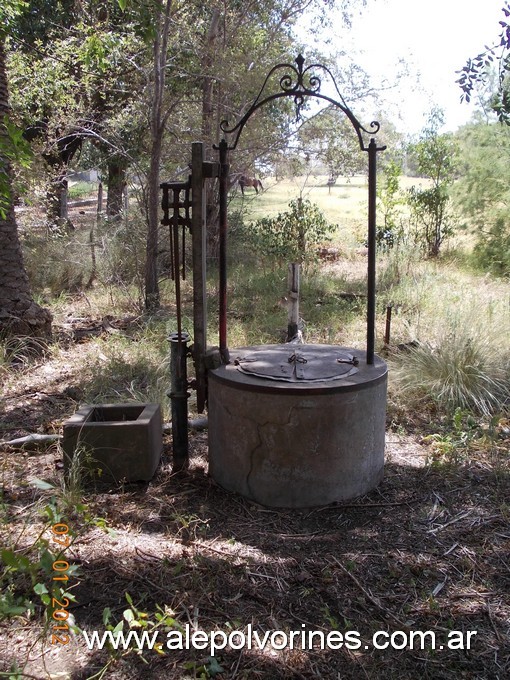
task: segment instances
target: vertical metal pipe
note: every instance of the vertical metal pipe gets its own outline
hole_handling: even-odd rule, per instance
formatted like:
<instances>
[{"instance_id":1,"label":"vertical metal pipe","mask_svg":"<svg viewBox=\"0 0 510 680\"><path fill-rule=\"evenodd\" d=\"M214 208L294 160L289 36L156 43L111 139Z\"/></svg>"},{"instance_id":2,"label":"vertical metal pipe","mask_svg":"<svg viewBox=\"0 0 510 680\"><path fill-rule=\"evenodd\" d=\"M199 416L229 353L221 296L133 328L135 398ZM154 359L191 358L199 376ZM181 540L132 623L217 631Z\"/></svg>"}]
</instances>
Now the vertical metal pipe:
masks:
<instances>
[{"instance_id":1,"label":"vertical metal pipe","mask_svg":"<svg viewBox=\"0 0 510 680\"><path fill-rule=\"evenodd\" d=\"M186 364L187 356L187 344L190 339L189 333L183 332L169 335L170 347L170 358L171 388L168 394L171 400L173 459L173 472L188 468L189 463L188 432L188 415L187 368Z\"/></svg>"},{"instance_id":2,"label":"vertical metal pipe","mask_svg":"<svg viewBox=\"0 0 510 680\"><path fill-rule=\"evenodd\" d=\"M192 187L191 191L192 205L191 215L192 225L191 233L192 243L193 308L193 355L195 367L197 402L197 409L200 414L204 411L207 394L206 369L204 363L204 359L207 347L207 302L206 279L206 233L205 218L206 212L204 182L204 162L205 158L204 143L195 141L192 145L192 175L191 179Z\"/></svg>"},{"instance_id":3,"label":"vertical metal pipe","mask_svg":"<svg viewBox=\"0 0 510 680\"><path fill-rule=\"evenodd\" d=\"M371 138L368 148L368 256L367 289L367 347L366 352L367 364L374 364L375 335L375 299L376 277L376 180L377 165L376 162L377 146L374 138Z\"/></svg>"},{"instance_id":4,"label":"vertical metal pipe","mask_svg":"<svg viewBox=\"0 0 510 680\"><path fill-rule=\"evenodd\" d=\"M222 139L219 145L219 161L220 165L219 184L219 342L220 352L224 360L228 362L227 335L227 199L229 166L228 165L228 146L226 140Z\"/></svg>"},{"instance_id":5,"label":"vertical metal pipe","mask_svg":"<svg viewBox=\"0 0 510 680\"><path fill-rule=\"evenodd\" d=\"M392 310L392 306L388 305L386 309L386 324L385 329L384 344L389 347L391 335L391 324Z\"/></svg>"},{"instance_id":6,"label":"vertical metal pipe","mask_svg":"<svg viewBox=\"0 0 510 680\"><path fill-rule=\"evenodd\" d=\"M295 263L288 264L288 293L289 297L288 312L288 320L287 341L289 342L298 335L299 315L299 298L300 276L300 265Z\"/></svg>"}]
</instances>

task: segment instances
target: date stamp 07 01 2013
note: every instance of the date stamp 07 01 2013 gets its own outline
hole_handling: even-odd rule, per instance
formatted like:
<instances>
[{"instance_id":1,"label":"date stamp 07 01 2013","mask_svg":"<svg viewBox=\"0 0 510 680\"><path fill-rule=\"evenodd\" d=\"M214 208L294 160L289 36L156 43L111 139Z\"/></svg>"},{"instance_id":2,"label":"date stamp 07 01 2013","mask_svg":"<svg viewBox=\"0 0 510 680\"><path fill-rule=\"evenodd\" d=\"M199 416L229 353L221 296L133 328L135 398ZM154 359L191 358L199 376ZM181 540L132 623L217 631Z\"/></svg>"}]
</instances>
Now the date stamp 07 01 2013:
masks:
<instances>
[{"instance_id":1,"label":"date stamp 07 01 2013","mask_svg":"<svg viewBox=\"0 0 510 680\"><path fill-rule=\"evenodd\" d=\"M51 644L68 644L70 640L69 631L69 624L66 622L69 617L69 599L61 594L60 599L52 596L51 605L53 623L51 627ZM54 543L64 549L70 545L71 539L69 533L69 528L67 524L61 522L53 525L51 530ZM69 562L63 559L57 559L52 563L53 575L52 580L53 582L65 584L69 579Z\"/></svg>"}]
</instances>

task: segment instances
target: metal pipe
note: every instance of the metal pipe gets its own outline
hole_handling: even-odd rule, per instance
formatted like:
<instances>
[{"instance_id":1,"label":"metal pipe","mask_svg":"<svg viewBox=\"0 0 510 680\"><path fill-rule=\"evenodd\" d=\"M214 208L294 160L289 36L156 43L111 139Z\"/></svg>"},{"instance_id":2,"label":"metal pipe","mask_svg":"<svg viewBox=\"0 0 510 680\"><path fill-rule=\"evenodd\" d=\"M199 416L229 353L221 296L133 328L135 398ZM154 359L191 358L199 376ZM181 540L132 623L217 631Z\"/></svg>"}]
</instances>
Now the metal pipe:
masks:
<instances>
[{"instance_id":1,"label":"metal pipe","mask_svg":"<svg viewBox=\"0 0 510 680\"><path fill-rule=\"evenodd\" d=\"M192 246L193 305L193 354L195 369L197 401L197 409L199 413L203 413L206 403L206 372L204 362L204 358L207 346L207 304L206 281L206 239L205 216L206 212L204 182L204 162L205 156L204 143L195 141L192 145L192 162L191 193L192 207L191 214L192 226L191 230Z\"/></svg>"},{"instance_id":2,"label":"metal pipe","mask_svg":"<svg viewBox=\"0 0 510 680\"><path fill-rule=\"evenodd\" d=\"M289 342L298 335L299 319L299 301L300 279L300 265L296 263L290 263L288 266L288 290L289 300L288 319L287 342Z\"/></svg>"},{"instance_id":3,"label":"metal pipe","mask_svg":"<svg viewBox=\"0 0 510 680\"><path fill-rule=\"evenodd\" d=\"M219 184L219 342L220 352L223 360L228 361L227 336L227 199L229 166L228 165L228 144L224 138L219 145L219 161L220 165Z\"/></svg>"},{"instance_id":4,"label":"metal pipe","mask_svg":"<svg viewBox=\"0 0 510 680\"><path fill-rule=\"evenodd\" d=\"M392 306L388 305L386 309L386 324L385 329L384 344L389 347L391 335L391 324L392 310Z\"/></svg>"},{"instance_id":5,"label":"metal pipe","mask_svg":"<svg viewBox=\"0 0 510 680\"><path fill-rule=\"evenodd\" d=\"M187 344L191 338L187 332L174 332L169 336L170 346L170 358L171 388L168 394L171 400L173 459L173 472L188 468L189 463L188 426L188 400L189 396L187 378L187 357L188 353Z\"/></svg>"},{"instance_id":6,"label":"metal pipe","mask_svg":"<svg viewBox=\"0 0 510 680\"><path fill-rule=\"evenodd\" d=\"M367 300L367 341L366 360L369 365L374 364L375 336L375 310L376 274L376 200L377 145L374 138L371 138L368 148L368 242Z\"/></svg>"}]
</instances>

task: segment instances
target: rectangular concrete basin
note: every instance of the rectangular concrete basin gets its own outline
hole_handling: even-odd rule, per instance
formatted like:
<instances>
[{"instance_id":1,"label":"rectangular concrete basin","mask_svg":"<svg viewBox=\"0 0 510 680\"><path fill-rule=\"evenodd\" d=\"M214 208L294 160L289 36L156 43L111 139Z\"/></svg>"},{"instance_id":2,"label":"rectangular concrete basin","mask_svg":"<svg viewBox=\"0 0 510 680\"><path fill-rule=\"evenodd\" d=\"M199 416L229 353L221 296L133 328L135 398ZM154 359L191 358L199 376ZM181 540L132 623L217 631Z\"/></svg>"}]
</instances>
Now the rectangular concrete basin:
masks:
<instances>
[{"instance_id":1,"label":"rectangular concrete basin","mask_svg":"<svg viewBox=\"0 0 510 680\"><path fill-rule=\"evenodd\" d=\"M149 481L153 476L159 463L163 447L162 436L162 416L159 404L143 403L129 403L127 404L111 404L87 405L80 408L63 426L64 471L68 473L75 455L80 455L80 462L96 477L110 481L121 482Z\"/></svg>"}]
</instances>

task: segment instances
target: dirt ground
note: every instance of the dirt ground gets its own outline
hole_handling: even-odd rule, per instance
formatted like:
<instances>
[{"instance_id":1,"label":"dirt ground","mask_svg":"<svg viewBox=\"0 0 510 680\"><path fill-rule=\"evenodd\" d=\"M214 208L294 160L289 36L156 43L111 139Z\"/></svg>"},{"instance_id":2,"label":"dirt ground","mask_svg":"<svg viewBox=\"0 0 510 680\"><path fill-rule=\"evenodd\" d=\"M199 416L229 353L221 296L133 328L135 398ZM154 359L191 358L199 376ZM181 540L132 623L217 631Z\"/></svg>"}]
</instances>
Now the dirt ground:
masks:
<instances>
[{"instance_id":1,"label":"dirt ground","mask_svg":"<svg viewBox=\"0 0 510 680\"><path fill-rule=\"evenodd\" d=\"M75 599L68 609L81 631L105 631L105 608L113 626L122 620L130 596L141 629L155 630L158 611L168 618L159 628L162 654L154 650L89 650L81 633L74 634L68 644L53 643L41 604L32 615L0 621L0 676L16 678L131 679L236 678L240 679L317 678L467 678L492 680L510 678L510 493L508 428L494 442L448 464L437 460L431 440L424 440L420 431L387 430L385 478L376 490L354 502L296 511L264 509L218 487L207 475L207 432L196 432L191 438L191 468L182 475L171 473L171 438L166 438L162 463L151 483L111 489L84 489L87 512L68 504L64 521L76 536L65 557L80 569L69 580ZM34 363L3 382L1 439L6 440L31 432L59 433L63 421L78 408L80 364L87 358L87 341L69 344L57 357ZM55 492L36 488L28 481L34 477L62 484L62 453L57 443L44 448L28 451L10 446L1 448L3 495L2 545L11 545L15 535L19 552L45 527L39 511ZM277 649L279 640L263 649L221 649L212 660L208 650L165 649L168 631L184 630L188 623L190 631L247 631L250 623L261 639L266 631L343 633L351 643L323 648L318 634L311 649ZM429 632L422 649L415 631Z\"/></svg>"}]
</instances>

